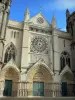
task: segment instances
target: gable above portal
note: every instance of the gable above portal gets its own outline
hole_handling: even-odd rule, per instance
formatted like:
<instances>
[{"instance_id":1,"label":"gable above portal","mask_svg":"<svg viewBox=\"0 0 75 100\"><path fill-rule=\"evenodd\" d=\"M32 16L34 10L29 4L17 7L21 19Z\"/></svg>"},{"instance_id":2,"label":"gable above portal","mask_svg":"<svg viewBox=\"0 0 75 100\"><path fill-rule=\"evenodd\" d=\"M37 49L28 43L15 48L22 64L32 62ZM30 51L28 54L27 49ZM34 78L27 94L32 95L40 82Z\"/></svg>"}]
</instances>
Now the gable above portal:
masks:
<instances>
[{"instance_id":1,"label":"gable above portal","mask_svg":"<svg viewBox=\"0 0 75 100\"><path fill-rule=\"evenodd\" d=\"M31 18L30 18L29 22L30 24L34 24L38 26L50 27L50 24L41 13L38 13L38 14Z\"/></svg>"}]
</instances>

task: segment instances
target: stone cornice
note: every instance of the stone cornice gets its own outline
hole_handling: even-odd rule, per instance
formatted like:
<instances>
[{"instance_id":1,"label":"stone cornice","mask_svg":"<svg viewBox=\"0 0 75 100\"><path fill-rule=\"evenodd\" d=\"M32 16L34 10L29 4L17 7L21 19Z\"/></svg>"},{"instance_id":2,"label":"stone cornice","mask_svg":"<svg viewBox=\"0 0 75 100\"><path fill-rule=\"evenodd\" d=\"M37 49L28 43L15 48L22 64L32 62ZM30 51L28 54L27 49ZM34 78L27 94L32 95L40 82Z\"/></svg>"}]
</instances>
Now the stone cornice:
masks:
<instances>
[{"instance_id":1,"label":"stone cornice","mask_svg":"<svg viewBox=\"0 0 75 100\"><path fill-rule=\"evenodd\" d=\"M32 34L36 34L46 36L51 36L51 33L45 33L32 31L28 31Z\"/></svg>"},{"instance_id":2,"label":"stone cornice","mask_svg":"<svg viewBox=\"0 0 75 100\"><path fill-rule=\"evenodd\" d=\"M19 30L23 30L23 22L13 21L14 20L9 20L8 23L7 27L10 28L16 29Z\"/></svg>"},{"instance_id":3,"label":"stone cornice","mask_svg":"<svg viewBox=\"0 0 75 100\"><path fill-rule=\"evenodd\" d=\"M71 34L57 29L54 31L56 31L56 35L57 34L59 38L64 38L65 39L72 40L72 38Z\"/></svg>"},{"instance_id":4,"label":"stone cornice","mask_svg":"<svg viewBox=\"0 0 75 100\"><path fill-rule=\"evenodd\" d=\"M23 28L20 28L14 25L8 25L7 27L11 29L15 29L18 30L23 31Z\"/></svg>"},{"instance_id":5,"label":"stone cornice","mask_svg":"<svg viewBox=\"0 0 75 100\"><path fill-rule=\"evenodd\" d=\"M37 24L29 24L30 27L38 28L39 29L50 30L51 28L51 24L50 27L42 26L40 25L39 27Z\"/></svg>"}]
</instances>

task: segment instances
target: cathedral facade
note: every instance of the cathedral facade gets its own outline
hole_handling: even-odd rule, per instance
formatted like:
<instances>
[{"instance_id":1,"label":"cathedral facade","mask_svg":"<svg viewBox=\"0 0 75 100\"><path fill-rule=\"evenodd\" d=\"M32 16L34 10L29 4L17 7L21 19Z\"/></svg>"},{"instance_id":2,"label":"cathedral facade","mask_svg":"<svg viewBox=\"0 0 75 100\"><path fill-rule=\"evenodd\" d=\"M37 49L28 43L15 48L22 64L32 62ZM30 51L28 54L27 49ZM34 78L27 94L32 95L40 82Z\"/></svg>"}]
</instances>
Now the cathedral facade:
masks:
<instances>
[{"instance_id":1,"label":"cathedral facade","mask_svg":"<svg viewBox=\"0 0 75 100\"><path fill-rule=\"evenodd\" d=\"M10 10L11 0L0 0L0 90L2 91L0 95L9 96L17 96L15 95L24 96L62 96L75 95L73 90L75 86L74 84L75 80L75 33L74 35L75 29L75 13L70 14L68 10L66 12L66 21L67 25L66 26L67 32L62 31L58 29L57 28L56 20L54 14L53 16L51 24L47 21L41 12L31 18L29 9L27 7L24 17L24 21L20 22L11 20L9 18Z\"/></svg>"}]
</instances>

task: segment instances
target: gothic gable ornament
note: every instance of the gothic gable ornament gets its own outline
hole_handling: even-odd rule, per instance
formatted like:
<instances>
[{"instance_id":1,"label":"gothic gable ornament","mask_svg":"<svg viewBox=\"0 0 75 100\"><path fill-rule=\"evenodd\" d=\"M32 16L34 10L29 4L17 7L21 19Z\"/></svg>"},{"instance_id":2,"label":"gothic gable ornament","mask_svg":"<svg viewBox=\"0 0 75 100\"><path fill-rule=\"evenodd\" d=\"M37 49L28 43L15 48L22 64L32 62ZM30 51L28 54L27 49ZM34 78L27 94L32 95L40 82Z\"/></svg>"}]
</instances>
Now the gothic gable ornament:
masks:
<instances>
[{"instance_id":1,"label":"gothic gable ornament","mask_svg":"<svg viewBox=\"0 0 75 100\"><path fill-rule=\"evenodd\" d=\"M50 24L45 18L42 14L43 13L38 13L38 14L34 16L31 18L30 17L29 23L32 24L41 26L42 24L43 27L47 27L51 28L51 25Z\"/></svg>"},{"instance_id":2,"label":"gothic gable ornament","mask_svg":"<svg viewBox=\"0 0 75 100\"><path fill-rule=\"evenodd\" d=\"M38 17L40 18L37 18L37 22L40 24L44 23L44 19L42 17Z\"/></svg>"}]
</instances>

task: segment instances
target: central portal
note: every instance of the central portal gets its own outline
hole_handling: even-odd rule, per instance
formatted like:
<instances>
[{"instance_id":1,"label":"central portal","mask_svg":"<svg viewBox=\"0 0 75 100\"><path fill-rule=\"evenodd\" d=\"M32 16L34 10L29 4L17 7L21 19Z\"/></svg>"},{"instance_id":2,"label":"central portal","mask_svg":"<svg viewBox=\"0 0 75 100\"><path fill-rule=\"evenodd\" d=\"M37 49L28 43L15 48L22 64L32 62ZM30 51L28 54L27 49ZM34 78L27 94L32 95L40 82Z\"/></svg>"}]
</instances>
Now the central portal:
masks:
<instances>
[{"instance_id":1,"label":"central portal","mask_svg":"<svg viewBox=\"0 0 75 100\"><path fill-rule=\"evenodd\" d=\"M53 78L52 75L54 74L50 73L50 71L44 66L46 65L40 64L36 64L38 65L34 66L28 71L27 76L27 80L30 84L28 86L28 91L29 89L28 96L33 96L31 95L36 96L43 96L47 97L48 96L52 96L53 94L49 92L48 91L48 90L52 90L52 86L50 85L49 87L49 83L52 82L53 82Z\"/></svg>"},{"instance_id":2,"label":"central portal","mask_svg":"<svg viewBox=\"0 0 75 100\"><path fill-rule=\"evenodd\" d=\"M33 96L44 96L44 82L33 82Z\"/></svg>"}]
</instances>

